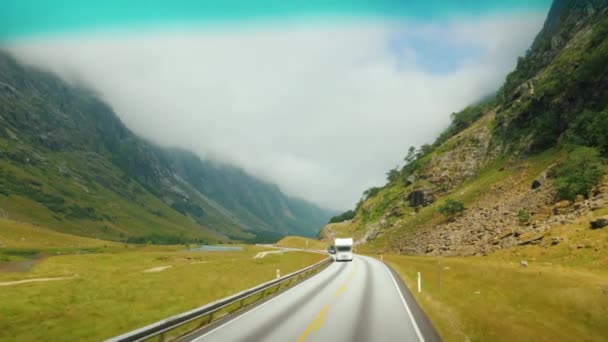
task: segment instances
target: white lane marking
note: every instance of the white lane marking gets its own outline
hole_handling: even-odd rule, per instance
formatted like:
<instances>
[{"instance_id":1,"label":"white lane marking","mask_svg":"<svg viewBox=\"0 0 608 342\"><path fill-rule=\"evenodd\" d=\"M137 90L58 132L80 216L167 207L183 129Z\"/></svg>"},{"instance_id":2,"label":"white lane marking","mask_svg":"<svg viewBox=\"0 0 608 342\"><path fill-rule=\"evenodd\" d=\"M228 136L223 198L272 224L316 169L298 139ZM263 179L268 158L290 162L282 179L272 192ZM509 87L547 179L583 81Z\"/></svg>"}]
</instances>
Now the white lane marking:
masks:
<instances>
[{"instance_id":1,"label":"white lane marking","mask_svg":"<svg viewBox=\"0 0 608 342\"><path fill-rule=\"evenodd\" d=\"M404 306L405 307L414 327L416 334L418 337L419 341L423 342L425 341L413 316L409 308L399 287L394 277L386 264L383 264L390 277L391 278L396 289L399 294L400 297Z\"/></svg>"},{"instance_id":2,"label":"white lane marking","mask_svg":"<svg viewBox=\"0 0 608 342\"><path fill-rule=\"evenodd\" d=\"M313 278L314 276L307 279L301 283L293 287L271 299L261 304L242 314L224 323L202 335L191 341L196 342L202 340L207 336L224 327L255 311L268 304L276 300L282 296L289 293L299 287L309 282L306 282ZM327 270L328 268L324 269Z\"/></svg>"}]
</instances>

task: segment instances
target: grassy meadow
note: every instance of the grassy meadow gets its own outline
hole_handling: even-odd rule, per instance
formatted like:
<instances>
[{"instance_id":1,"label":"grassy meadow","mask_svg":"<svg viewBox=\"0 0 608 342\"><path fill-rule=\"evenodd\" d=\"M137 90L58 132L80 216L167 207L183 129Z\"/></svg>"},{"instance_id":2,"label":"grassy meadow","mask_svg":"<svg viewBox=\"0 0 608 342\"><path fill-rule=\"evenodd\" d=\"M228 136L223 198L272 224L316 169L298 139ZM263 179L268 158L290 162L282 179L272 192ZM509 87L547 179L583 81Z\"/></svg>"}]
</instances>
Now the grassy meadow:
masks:
<instances>
[{"instance_id":1,"label":"grassy meadow","mask_svg":"<svg viewBox=\"0 0 608 342\"><path fill-rule=\"evenodd\" d=\"M563 238L563 242L555 246L526 246L501 251L486 257L423 257L384 255L384 259L398 271L445 341L608 341L608 230L589 230L589 219L583 219L570 225L552 228L551 234ZM417 293L417 271L422 273L422 293ZM608 214L607 208L593 214L599 216ZM530 265L524 268L519 264L524 259Z\"/></svg>"},{"instance_id":2,"label":"grassy meadow","mask_svg":"<svg viewBox=\"0 0 608 342\"><path fill-rule=\"evenodd\" d=\"M280 254L270 254L257 260L252 257L267 248L255 246L244 246L242 251L191 252L186 250L185 246L161 246L129 245L73 236L26 224L3 220L0 223L0 255L12 256L9 261L0 262L0 265L35 257L39 258L31 269L21 272L0 271L0 341L99 341L196 307L274 278L278 268L283 275L322 260L323 255L303 252L291 252ZM42 278L56 278L57 280L15 284L11 282Z\"/></svg>"},{"instance_id":3,"label":"grassy meadow","mask_svg":"<svg viewBox=\"0 0 608 342\"><path fill-rule=\"evenodd\" d=\"M317 240L309 238L302 237L296 236L289 236L282 239L275 244L277 246L292 248L311 249L325 250L328 248L328 244L322 241Z\"/></svg>"}]
</instances>

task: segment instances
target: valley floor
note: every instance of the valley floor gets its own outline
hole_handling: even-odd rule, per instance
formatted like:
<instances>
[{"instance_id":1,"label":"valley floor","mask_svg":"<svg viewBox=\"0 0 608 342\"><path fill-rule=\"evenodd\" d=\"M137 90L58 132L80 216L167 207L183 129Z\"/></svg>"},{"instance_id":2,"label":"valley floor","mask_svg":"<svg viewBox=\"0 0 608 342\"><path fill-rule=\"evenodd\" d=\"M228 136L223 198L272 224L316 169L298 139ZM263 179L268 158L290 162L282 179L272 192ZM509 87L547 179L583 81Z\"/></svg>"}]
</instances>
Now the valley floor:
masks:
<instances>
[{"instance_id":1,"label":"valley floor","mask_svg":"<svg viewBox=\"0 0 608 342\"><path fill-rule=\"evenodd\" d=\"M41 228L8 221L0 221L0 240L4 241L4 247L0 248L0 265L38 260L25 268L0 271L0 341L55 341L62 340L99 341L205 304L274 278L278 268L283 275L322 260L322 254L299 252L267 255L263 258L254 258L256 254L270 249L260 246L243 246L243 251L187 251L185 246L135 246L61 235ZM35 253L46 254L44 258L32 259ZM49 240L49 245L42 243Z\"/></svg>"}]
</instances>

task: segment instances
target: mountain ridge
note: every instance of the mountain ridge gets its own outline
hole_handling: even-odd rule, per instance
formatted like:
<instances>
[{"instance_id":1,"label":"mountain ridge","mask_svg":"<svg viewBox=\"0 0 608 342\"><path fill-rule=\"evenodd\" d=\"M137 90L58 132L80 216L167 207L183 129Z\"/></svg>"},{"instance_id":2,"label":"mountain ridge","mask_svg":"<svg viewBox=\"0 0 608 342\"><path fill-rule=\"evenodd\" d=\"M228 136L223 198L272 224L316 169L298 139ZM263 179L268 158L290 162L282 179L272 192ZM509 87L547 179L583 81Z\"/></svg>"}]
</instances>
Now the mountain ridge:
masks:
<instances>
[{"instance_id":1,"label":"mountain ridge","mask_svg":"<svg viewBox=\"0 0 608 342\"><path fill-rule=\"evenodd\" d=\"M357 206L354 219L326 226L319 236L328 241L337 236L355 236L363 247L373 252L442 255L486 255L495 251L537 243L547 248L564 240L554 227L588 219L608 204L608 179L597 178L597 172L606 173L607 145L604 138L608 121L608 0L555 0L549 13L544 26L525 56L519 58L516 69L509 74L495 97L452 114L452 123L432 144L410 149L405 159L405 167L388 171L387 185L368 189ZM578 169L593 167L594 172L580 177L594 177L583 190L577 188L577 180L563 174L564 165L583 162ZM577 191L564 201L565 190Z\"/></svg>"},{"instance_id":2,"label":"mountain ridge","mask_svg":"<svg viewBox=\"0 0 608 342\"><path fill-rule=\"evenodd\" d=\"M196 155L180 149L160 147L137 136L127 128L109 106L92 91L79 86L71 86L49 72L20 65L8 52L0 52L0 161L2 168L0 208L9 216L76 234L117 240L148 235L182 235L188 239L235 240L274 240L289 234L313 236L333 212L285 195L277 186L260 180L235 167L200 159ZM126 208L134 214L131 219L119 211ZM312 216L308 217L297 211L303 208ZM26 203L17 204L15 199Z\"/></svg>"}]
</instances>

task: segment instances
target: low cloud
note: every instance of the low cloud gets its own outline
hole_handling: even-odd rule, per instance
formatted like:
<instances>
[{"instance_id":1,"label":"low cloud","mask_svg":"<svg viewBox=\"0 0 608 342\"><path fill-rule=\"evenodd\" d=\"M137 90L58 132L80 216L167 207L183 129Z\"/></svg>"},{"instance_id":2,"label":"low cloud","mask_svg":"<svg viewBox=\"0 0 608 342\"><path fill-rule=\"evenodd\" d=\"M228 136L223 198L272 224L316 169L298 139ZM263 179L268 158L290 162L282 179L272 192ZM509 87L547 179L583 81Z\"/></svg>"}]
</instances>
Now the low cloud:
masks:
<instances>
[{"instance_id":1,"label":"low cloud","mask_svg":"<svg viewBox=\"0 0 608 342\"><path fill-rule=\"evenodd\" d=\"M385 172L401 161L409 146L432 142L449 123L449 114L496 90L540 29L544 17L536 12L526 15L461 19L439 23L406 23L391 21L320 23L286 23L279 25L207 29L188 28L160 31L105 33L24 40L10 44L9 49L24 61L53 70L68 80L84 81L100 92L133 131L160 144L188 148L206 158L218 159L243 168L252 174L277 184L286 192L338 210L352 207L367 187L384 184Z\"/></svg>"}]
</instances>

